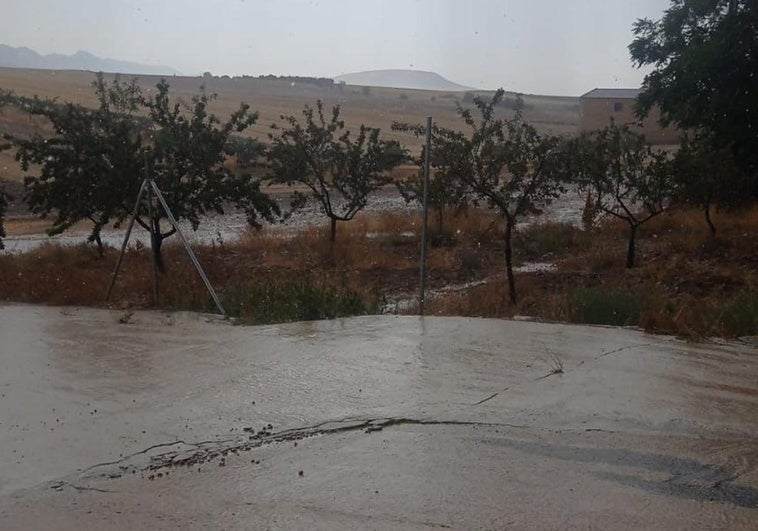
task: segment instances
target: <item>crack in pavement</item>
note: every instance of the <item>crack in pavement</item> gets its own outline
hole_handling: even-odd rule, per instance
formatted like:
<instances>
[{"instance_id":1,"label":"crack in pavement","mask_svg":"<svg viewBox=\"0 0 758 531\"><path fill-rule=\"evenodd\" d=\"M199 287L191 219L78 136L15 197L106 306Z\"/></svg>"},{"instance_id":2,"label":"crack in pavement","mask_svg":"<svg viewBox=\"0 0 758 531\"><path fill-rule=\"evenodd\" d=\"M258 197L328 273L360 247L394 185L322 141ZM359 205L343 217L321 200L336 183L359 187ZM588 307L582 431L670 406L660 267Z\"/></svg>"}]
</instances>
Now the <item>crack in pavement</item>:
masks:
<instances>
[{"instance_id":1,"label":"crack in pavement","mask_svg":"<svg viewBox=\"0 0 758 531\"><path fill-rule=\"evenodd\" d=\"M638 344L622 347L605 352L605 351L600 354L593 359L597 360L607 356L613 354L624 351L625 350L629 350L635 348L640 348L656 344L656 342L647 342L649 343Z\"/></svg>"},{"instance_id":2,"label":"crack in pavement","mask_svg":"<svg viewBox=\"0 0 758 531\"><path fill-rule=\"evenodd\" d=\"M466 404L472 406L476 406L484 403L500 395L500 393L507 391L510 388L506 387L500 391L494 393L477 402L469 404Z\"/></svg>"},{"instance_id":3,"label":"crack in pavement","mask_svg":"<svg viewBox=\"0 0 758 531\"><path fill-rule=\"evenodd\" d=\"M479 426L543 430L547 429L527 425L487 422L423 419L402 417L360 418L347 417L342 419L325 421L314 425L284 430L280 432L272 432L265 428L256 433L250 428L246 428L247 437L230 438L189 443L181 440L157 444L118 460L95 464L73 475L77 479L99 478L116 478L125 473L149 473L148 479L154 479L152 473L165 468L198 465L219 458L223 459L230 453L234 455L267 445L325 435L362 430L366 433L376 432L390 426L405 425L430 425ZM152 450L182 446L172 451L149 455ZM59 481L49 485L54 489L63 482Z\"/></svg>"}]
</instances>

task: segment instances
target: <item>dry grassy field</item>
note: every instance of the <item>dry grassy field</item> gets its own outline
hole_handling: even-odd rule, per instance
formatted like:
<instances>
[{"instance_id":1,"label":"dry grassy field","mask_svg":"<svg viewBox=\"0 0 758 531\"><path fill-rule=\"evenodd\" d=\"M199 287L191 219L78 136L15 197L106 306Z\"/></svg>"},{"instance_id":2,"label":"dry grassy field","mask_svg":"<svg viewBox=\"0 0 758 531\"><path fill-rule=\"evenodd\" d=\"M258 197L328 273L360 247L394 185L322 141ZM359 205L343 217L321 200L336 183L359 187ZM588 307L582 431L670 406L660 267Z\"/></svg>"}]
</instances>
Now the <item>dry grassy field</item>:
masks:
<instances>
[{"instance_id":1,"label":"dry grassy field","mask_svg":"<svg viewBox=\"0 0 758 531\"><path fill-rule=\"evenodd\" d=\"M210 78L173 76L168 78L173 94L187 101L204 86L206 91L219 95L210 110L222 119L238 108L240 102L248 103L259 115L259 120L246 134L265 141L271 124L279 122L281 115L299 115L305 104L314 104L320 98L326 106L341 105L343 119L351 130L357 130L360 124L381 128L387 138L396 139L413 150L419 150L422 141L409 134L393 132L390 127L394 121L423 123L427 115L445 127L458 128L463 125L456 115L456 100L462 100L465 93L371 87L365 94L362 87L348 85L323 87L314 84L252 78L238 78L218 77ZM55 98L62 101L94 106L96 102L91 86L95 73L80 71L53 71L0 68L0 88L28 97ZM579 121L579 105L578 98L524 95L525 117L541 130L561 134L575 134ZM0 114L0 132L23 135L44 131L44 123L16 109L5 109ZM0 155L0 179L18 181L21 173L11 154L7 152ZM148 92L162 79L158 76L139 76L138 83ZM510 115L512 111L504 107L499 111L504 115ZM132 77L122 76L126 81Z\"/></svg>"}]
</instances>

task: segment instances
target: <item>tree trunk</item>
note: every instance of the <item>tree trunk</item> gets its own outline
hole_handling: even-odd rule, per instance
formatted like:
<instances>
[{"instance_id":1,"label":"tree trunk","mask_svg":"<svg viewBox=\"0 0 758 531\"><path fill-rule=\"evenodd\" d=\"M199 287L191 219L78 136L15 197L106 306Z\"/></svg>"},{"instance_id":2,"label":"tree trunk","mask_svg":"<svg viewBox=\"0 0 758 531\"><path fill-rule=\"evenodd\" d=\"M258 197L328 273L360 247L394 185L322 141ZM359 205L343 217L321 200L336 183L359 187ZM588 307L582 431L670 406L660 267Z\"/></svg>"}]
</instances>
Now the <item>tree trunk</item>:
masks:
<instances>
[{"instance_id":1,"label":"tree trunk","mask_svg":"<svg viewBox=\"0 0 758 531\"><path fill-rule=\"evenodd\" d=\"M330 241L333 245L336 239L336 233L337 219L335 218L330 218L331 225L330 230Z\"/></svg>"},{"instance_id":2,"label":"tree trunk","mask_svg":"<svg viewBox=\"0 0 758 531\"><path fill-rule=\"evenodd\" d=\"M704 210L705 218L710 230L711 236L711 237L715 237L716 233L716 228L711 219L710 212L710 204L709 204L705 206Z\"/></svg>"},{"instance_id":3,"label":"tree trunk","mask_svg":"<svg viewBox=\"0 0 758 531\"><path fill-rule=\"evenodd\" d=\"M165 266L162 255L162 243L164 239L160 232L160 228L157 223L153 225L153 229L151 232L151 242L152 258L158 270L161 274L165 273Z\"/></svg>"},{"instance_id":4,"label":"tree trunk","mask_svg":"<svg viewBox=\"0 0 758 531\"><path fill-rule=\"evenodd\" d=\"M635 249L635 245L636 233L638 226L637 224L630 224L630 234L629 238L627 255L626 266L628 268L634 267Z\"/></svg>"},{"instance_id":5,"label":"tree trunk","mask_svg":"<svg viewBox=\"0 0 758 531\"><path fill-rule=\"evenodd\" d=\"M95 234L94 237L95 242L97 246L99 258L103 258L104 254L104 249L103 245L102 240L99 234Z\"/></svg>"},{"instance_id":6,"label":"tree trunk","mask_svg":"<svg viewBox=\"0 0 758 531\"><path fill-rule=\"evenodd\" d=\"M443 233L443 207L440 206L437 210L438 228L438 234L441 236Z\"/></svg>"},{"instance_id":7,"label":"tree trunk","mask_svg":"<svg viewBox=\"0 0 758 531\"><path fill-rule=\"evenodd\" d=\"M510 302L515 305L517 302L517 298L512 263L512 230L514 224L512 220L506 220L505 239L505 248L506 268L509 290Z\"/></svg>"}]
</instances>

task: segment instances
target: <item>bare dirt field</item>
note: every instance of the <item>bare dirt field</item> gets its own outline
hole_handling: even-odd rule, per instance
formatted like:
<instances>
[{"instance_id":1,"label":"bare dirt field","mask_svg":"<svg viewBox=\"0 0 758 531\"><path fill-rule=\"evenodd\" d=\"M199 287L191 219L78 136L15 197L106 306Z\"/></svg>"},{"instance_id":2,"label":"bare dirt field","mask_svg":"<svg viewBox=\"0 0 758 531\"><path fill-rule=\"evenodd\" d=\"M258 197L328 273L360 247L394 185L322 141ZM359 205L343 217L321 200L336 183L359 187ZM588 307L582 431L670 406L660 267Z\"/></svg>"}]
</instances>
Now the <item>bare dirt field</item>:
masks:
<instances>
[{"instance_id":1,"label":"bare dirt field","mask_svg":"<svg viewBox=\"0 0 758 531\"><path fill-rule=\"evenodd\" d=\"M204 86L206 91L219 96L210 109L221 118L227 117L244 101L260 114L258 122L247 133L257 139L266 140L271 124L279 122L281 115L299 115L305 104L313 105L320 98L326 106L341 105L342 117L350 129L357 130L361 124L381 128L387 138L396 139L414 150L419 149L422 141L409 134L390 131L393 121L421 123L430 115L443 127L462 128L462 122L457 118L455 102L464 98L464 93L384 88L373 88L365 95L361 87L336 85L322 88L313 84L251 78L205 78L176 76L167 78L173 94L188 101ZM50 98L93 106L96 102L91 86L95 76L93 72L73 71L52 71L0 68L0 89L11 90L20 96ZM579 98L525 95L525 118L539 128L559 134L575 134L579 123ZM41 130L43 125L14 108L0 112L0 130L22 135ZM19 180L20 171L7 153L0 155L0 179ZM161 76L139 76L139 84L146 90L153 90ZM501 113L509 116L512 111L502 107Z\"/></svg>"}]
</instances>

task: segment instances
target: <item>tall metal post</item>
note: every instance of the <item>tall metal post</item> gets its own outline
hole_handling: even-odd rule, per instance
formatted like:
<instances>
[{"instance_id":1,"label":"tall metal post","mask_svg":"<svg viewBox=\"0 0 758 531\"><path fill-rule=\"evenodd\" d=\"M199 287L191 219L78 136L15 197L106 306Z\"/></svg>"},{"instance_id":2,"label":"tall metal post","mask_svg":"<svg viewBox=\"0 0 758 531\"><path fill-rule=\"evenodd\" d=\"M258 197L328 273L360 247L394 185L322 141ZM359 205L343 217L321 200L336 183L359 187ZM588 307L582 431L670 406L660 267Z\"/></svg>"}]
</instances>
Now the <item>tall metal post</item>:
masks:
<instances>
[{"instance_id":1,"label":"tall metal post","mask_svg":"<svg viewBox=\"0 0 758 531\"><path fill-rule=\"evenodd\" d=\"M150 229L151 255L152 273L152 283L153 305L157 308L159 303L158 296L158 273L156 247L157 242L156 238L159 227L155 223L153 212L153 187L152 180L148 165L147 154L145 154L145 179L147 196L148 210L148 225Z\"/></svg>"},{"instance_id":2,"label":"tall metal post","mask_svg":"<svg viewBox=\"0 0 758 531\"><path fill-rule=\"evenodd\" d=\"M426 257L428 206L428 186L430 167L431 139L432 137L432 117L427 117L426 130L426 142L424 166L423 177L423 202L422 225L421 242L420 275L419 314L424 316L426 273Z\"/></svg>"},{"instance_id":3,"label":"tall metal post","mask_svg":"<svg viewBox=\"0 0 758 531\"><path fill-rule=\"evenodd\" d=\"M172 226L176 231L198 273L203 281L217 308L224 317L228 317L228 315L193 251L181 230L161 191L155 183L151 182L155 195L162 206Z\"/></svg>"},{"instance_id":4,"label":"tall metal post","mask_svg":"<svg viewBox=\"0 0 758 531\"><path fill-rule=\"evenodd\" d=\"M140 187L132 214L123 241L117 262L109 284L105 300L108 301L112 292L115 282L120 270L128 243L138 212L143 195L146 191L146 182L144 179Z\"/></svg>"}]
</instances>

